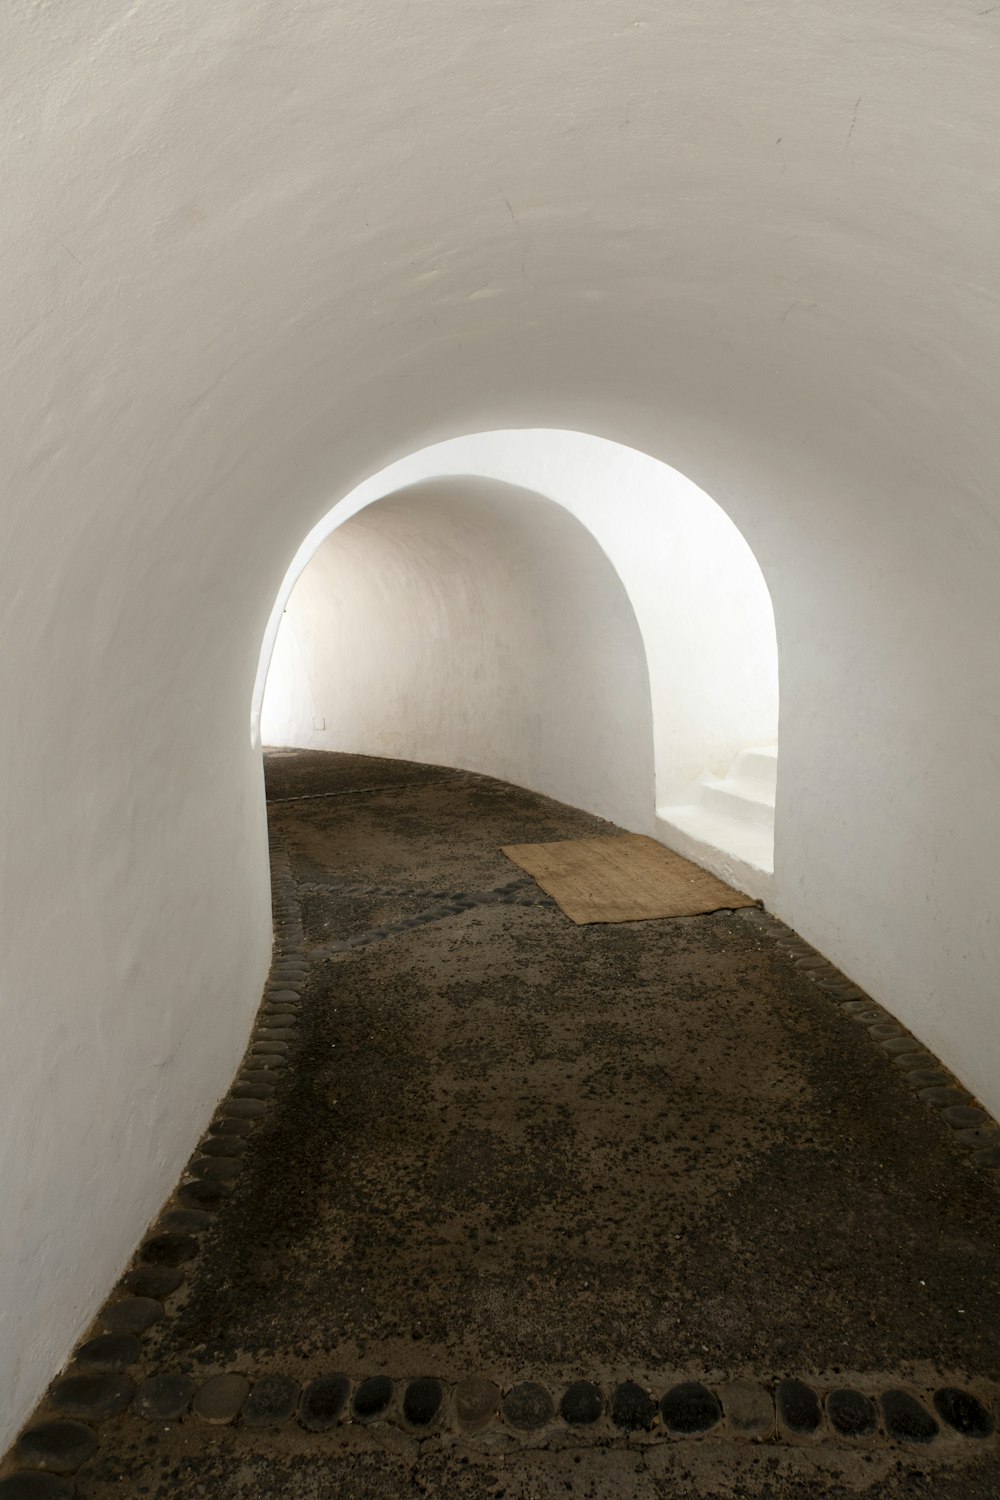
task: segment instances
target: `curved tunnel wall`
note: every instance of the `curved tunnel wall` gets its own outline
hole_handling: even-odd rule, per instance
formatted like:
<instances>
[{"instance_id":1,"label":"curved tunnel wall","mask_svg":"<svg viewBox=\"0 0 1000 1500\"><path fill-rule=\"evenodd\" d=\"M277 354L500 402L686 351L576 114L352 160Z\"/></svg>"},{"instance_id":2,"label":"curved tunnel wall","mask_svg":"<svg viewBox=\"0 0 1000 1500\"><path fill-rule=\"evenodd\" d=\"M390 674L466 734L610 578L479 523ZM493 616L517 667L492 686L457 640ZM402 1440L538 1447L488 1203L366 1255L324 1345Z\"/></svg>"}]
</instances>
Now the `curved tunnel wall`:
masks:
<instances>
[{"instance_id":1,"label":"curved tunnel wall","mask_svg":"<svg viewBox=\"0 0 1000 1500\"><path fill-rule=\"evenodd\" d=\"M424 484L374 503L336 529L322 545L291 595L278 638L262 723L265 742L391 756L471 769L516 782L646 833L652 829L653 740L648 677L642 639L624 587L594 539L568 512L546 500L502 484L453 480Z\"/></svg>"},{"instance_id":2,"label":"curved tunnel wall","mask_svg":"<svg viewBox=\"0 0 1000 1500\"><path fill-rule=\"evenodd\" d=\"M774 908L923 1038L995 1112L1000 1111L1000 928L991 901L1000 828L997 782L1000 304L995 148L1000 118L994 47L998 17L982 7L838 5L785 10L718 0L639 8L615 0L431 5L170 0L132 8L97 0L82 7L9 6L0 21L2 97L11 122L0 252L5 278L4 504L0 905L4 918L0 1267L0 1441L14 1430L97 1306L186 1158L240 1054L269 957L261 765L247 743L246 712L269 610L300 539L367 474L457 432L540 426L597 433L673 464L725 507L769 578L782 650L782 760Z\"/></svg>"}]
</instances>

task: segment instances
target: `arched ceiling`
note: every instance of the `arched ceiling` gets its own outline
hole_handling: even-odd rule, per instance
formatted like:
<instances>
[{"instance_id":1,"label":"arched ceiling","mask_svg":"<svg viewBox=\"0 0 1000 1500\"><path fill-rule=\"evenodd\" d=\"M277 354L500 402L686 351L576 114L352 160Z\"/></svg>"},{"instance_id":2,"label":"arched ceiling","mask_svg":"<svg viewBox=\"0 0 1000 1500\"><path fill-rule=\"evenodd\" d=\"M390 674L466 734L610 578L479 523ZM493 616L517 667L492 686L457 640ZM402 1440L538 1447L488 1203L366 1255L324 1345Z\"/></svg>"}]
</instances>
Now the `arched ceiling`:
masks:
<instances>
[{"instance_id":1,"label":"arched ceiling","mask_svg":"<svg viewBox=\"0 0 1000 1500\"><path fill-rule=\"evenodd\" d=\"M902 448L913 475L955 473L971 507L995 436L981 397L996 371L995 15L963 4L748 6L733 0L637 7L624 1L413 5L170 3L124 9L107 1L74 10L24 2L5 20L3 93L11 137L5 270L15 290L10 421L24 440L16 480L42 504L59 504L69 475L108 507L219 512L219 532L261 524L269 545L284 528L265 513L294 511L296 531L363 474L432 438L501 425L567 425L629 442L677 465L713 492L767 490L795 515L836 464L842 505L861 477L898 475Z\"/></svg>"}]
</instances>

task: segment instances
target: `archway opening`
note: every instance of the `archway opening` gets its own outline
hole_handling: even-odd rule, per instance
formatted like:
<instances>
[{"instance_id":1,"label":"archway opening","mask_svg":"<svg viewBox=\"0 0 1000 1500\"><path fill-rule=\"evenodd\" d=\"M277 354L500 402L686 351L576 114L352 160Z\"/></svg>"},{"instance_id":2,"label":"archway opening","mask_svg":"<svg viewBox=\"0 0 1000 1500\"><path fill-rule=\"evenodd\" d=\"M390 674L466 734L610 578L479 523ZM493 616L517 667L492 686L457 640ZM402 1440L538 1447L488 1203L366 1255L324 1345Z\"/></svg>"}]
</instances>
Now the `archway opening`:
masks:
<instances>
[{"instance_id":1,"label":"archway opening","mask_svg":"<svg viewBox=\"0 0 1000 1500\"><path fill-rule=\"evenodd\" d=\"M376 501L344 523L323 542L292 593L279 631L261 719L264 743L386 756L483 772L587 809L635 831L652 830L648 791L654 770L649 682L641 635L626 592L596 540L565 509L531 492L483 479L446 479L421 483Z\"/></svg>"},{"instance_id":2,"label":"archway opening","mask_svg":"<svg viewBox=\"0 0 1000 1500\"><path fill-rule=\"evenodd\" d=\"M307 537L286 575L262 651L251 728L256 739L300 747L342 749L457 765L513 780L655 836L755 895L767 895L773 870L778 728L778 657L773 609L764 576L745 538L719 505L685 477L653 458L608 440L573 432L534 429L476 434L428 447L376 474L333 507Z\"/></svg>"}]
</instances>

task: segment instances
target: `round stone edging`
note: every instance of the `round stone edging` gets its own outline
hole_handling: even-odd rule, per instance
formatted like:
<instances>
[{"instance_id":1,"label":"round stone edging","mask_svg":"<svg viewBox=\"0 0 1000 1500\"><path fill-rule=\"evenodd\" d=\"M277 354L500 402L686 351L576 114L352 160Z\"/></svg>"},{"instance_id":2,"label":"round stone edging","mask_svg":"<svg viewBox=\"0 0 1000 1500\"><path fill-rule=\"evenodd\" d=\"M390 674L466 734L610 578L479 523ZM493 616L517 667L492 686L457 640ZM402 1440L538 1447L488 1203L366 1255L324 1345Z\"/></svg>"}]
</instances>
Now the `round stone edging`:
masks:
<instances>
[{"instance_id":1,"label":"round stone edging","mask_svg":"<svg viewBox=\"0 0 1000 1500\"><path fill-rule=\"evenodd\" d=\"M1000 1126L933 1054L897 1021L784 923L761 908L745 908L738 915L764 931L792 959L799 971L835 1002L844 1013L867 1030L870 1037L916 1091L919 1097L950 1126L958 1143L966 1149L971 1166L987 1172L1000 1187Z\"/></svg>"},{"instance_id":2,"label":"round stone edging","mask_svg":"<svg viewBox=\"0 0 1000 1500\"><path fill-rule=\"evenodd\" d=\"M302 1384L290 1375L268 1372L251 1381L243 1372L210 1375L199 1384L190 1376L165 1372L146 1378L137 1389L124 1377L111 1378L86 1377L103 1403L100 1419L123 1412L131 1401L134 1417L159 1424L184 1419L262 1434L294 1423L314 1435L388 1423L417 1441L446 1432L466 1441L498 1433L526 1444L548 1441L559 1430L600 1441L653 1442L699 1441L707 1437L780 1445L825 1442L854 1447L887 1442L905 1450L953 1441L987 1450L998 1431L994 1405L969 1390L950 1386L919 1392L884 1381L866 1380L867 1389L817 1386L798 1379L713 1384L681 1377L651 1385L628 1379L611 1388L583 1379L562 1387L528 1379L503 1388L483 1375L450 1384L431 1376L396 1379L383 1374L357 1378L332 1373ZM68 1415L36 1422L22 1434L10 1457L20 1472L74 1473L98 1448L92 1428Z\"/></svg>"}]
</instances>

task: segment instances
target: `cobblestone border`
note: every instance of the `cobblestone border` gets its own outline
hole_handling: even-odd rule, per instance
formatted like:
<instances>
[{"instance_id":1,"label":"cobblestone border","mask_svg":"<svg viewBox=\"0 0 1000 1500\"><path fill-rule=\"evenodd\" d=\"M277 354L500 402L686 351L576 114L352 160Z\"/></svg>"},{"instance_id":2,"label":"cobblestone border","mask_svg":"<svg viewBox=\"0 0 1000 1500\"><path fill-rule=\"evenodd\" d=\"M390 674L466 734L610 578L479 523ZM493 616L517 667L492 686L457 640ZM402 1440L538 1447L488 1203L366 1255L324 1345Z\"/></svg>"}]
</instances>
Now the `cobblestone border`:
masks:
<instances>
[{"instance_id":1,"label":"cobblestone border","mask_svg":"<svg viewBox=\"0 0 1000 1500\"><path fill-rule=\"evenodd\" d=\"M794 965L858 1025L864 1027L889 1064L896 1068L924 1102L939 1115L954 1132L956 1140L967 1150L972 1166L989 1174L1000 1188L1000 1125L923 1044L846 976L779 919L758 908L746 908L738 915L773 938L780 949L792 958Z\"/></svg>"},{"instance_id":2,"label":"cobblestone border","mask_svg":"<svg viewBox=\"0 0 1000 1500\"><path fill-rule=\"evenodd\" d=\"M264 1433L293 1424L314 1435L390 1423L417 1441L431 1436L491 1440L504 1437L527 1444L549 1441L561 1432L598 1441L663 1442L712 1438L771 1445L830 1443L856 1448L890 1444L902 1449L938 1450L944 1457L957 1445L986 1452L996 1448L997 1420L993 1402L964 1388L945 1386L928 1393L872 1381L867 1391L842 1385L823 1387L787 1377L767 1384L746 1380L710 1385L695 1379L676 1379L653 1386L629 1379L609 1389L589 1380L578 1380L554 1392L550 1385L528 1379L505 1389L482 1374L451 1384L429 1376L397 1380L383 1374L354 1379L340 1372L322 1375L303 1385L285 1373L266 1373L252 1382L241 1372L226 1372L197 1382L188 1375L163 1373L143 1381L126 1402L123 1396L97 1414L91 1402L87 1422L66 1414L35 1423L22 1433L12 1455L18 1467L0 1482L0 1500L73 1496L72 1477L98 1450L94 1424L131 1406L135 1417L160 1425L185 1420Z\"/></svg>"},{"instance_id":3,"label":"cobblestone border","mask_svg":"<svg viewBox=\"0 0 1000 1500\"><path fill-rule=\"evenodd\" d=\"M305 949L299 894L286 847L271 829L271 868L275 955L244 1061L179 1183L94 1325L0 1467L0 1500L68 1500L76 1491L71 1477L98 1449L95 1426L126 1411L149 1421L174 1421L190 1415L207 1423L265 1430L294 1421L311 1433L390 1422L416 1438L449 1432L467 1438L494 1433L529 1441L563 1430L609 1440L699 1439L708 1435L757 1442L934 1445L955 1437L987 1449L997 1438L997 1401L954 1385L916 1392L872 1376L865 1391L786 1378L710 1385L680 1377L659 1392L630 1379L609 1390L581 1378L555 1397L547 1385L529 1379L504 1390L484 1374L450 1384L432 1377L400 1380L382 1374L353 1380L344 1374L321 1375L303 1387L289 1374L265 1374L252 1383L242 1371L211 1375L199 1382L187 1374L160 1372L135 1382L128 1372L142 1362L142 1335L161 1322L199 1252L199 1238L229 1195L242 1167L246 1141L262 1118L295 1048L309 960L329 956L324 948ZM939 1110L977 1166L1000 1178L1000 1127L909 1033L788 927L758 907L736 913L774 938L802 972L862 1026L930 1106ZM488 903L555 905L546 895L526 900L520 892L536 883L530 876L478 895L456 895L414 918L360 936L366 942Z\"/></svg>"}]
</instances>

